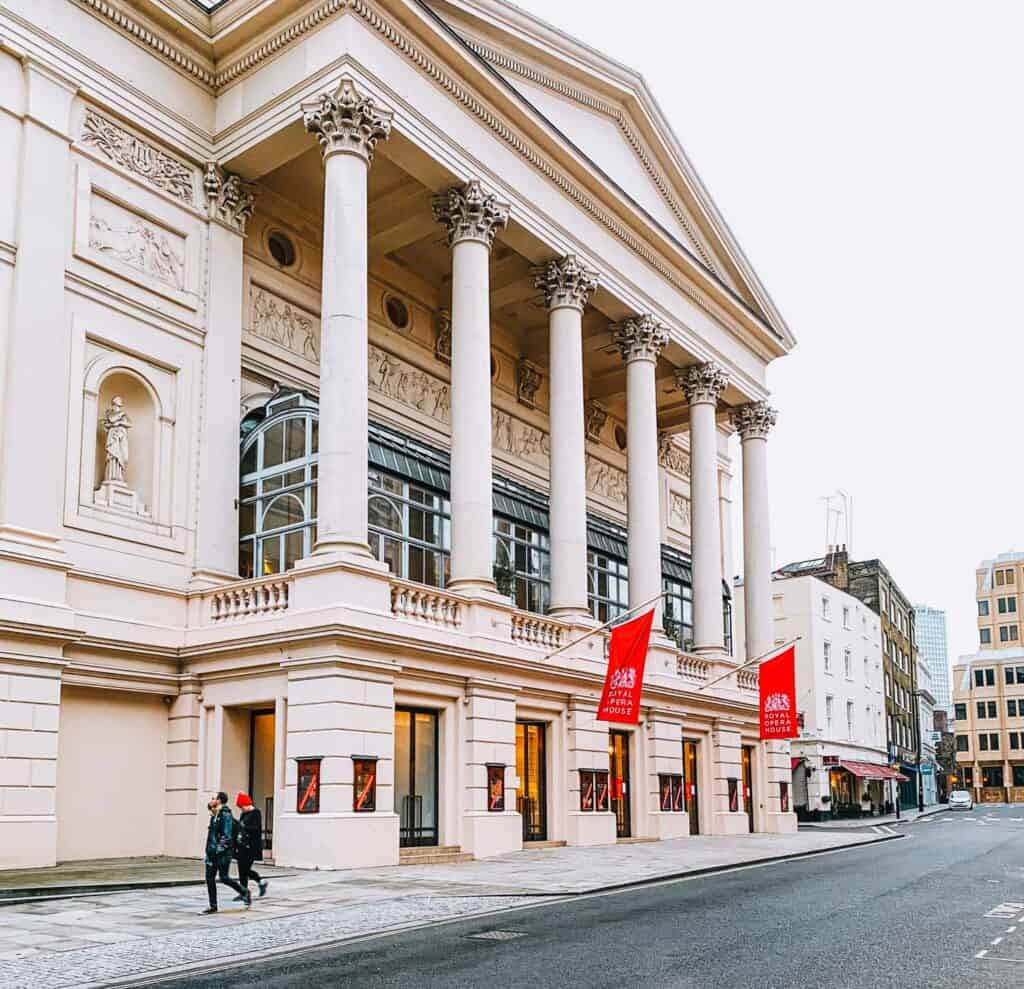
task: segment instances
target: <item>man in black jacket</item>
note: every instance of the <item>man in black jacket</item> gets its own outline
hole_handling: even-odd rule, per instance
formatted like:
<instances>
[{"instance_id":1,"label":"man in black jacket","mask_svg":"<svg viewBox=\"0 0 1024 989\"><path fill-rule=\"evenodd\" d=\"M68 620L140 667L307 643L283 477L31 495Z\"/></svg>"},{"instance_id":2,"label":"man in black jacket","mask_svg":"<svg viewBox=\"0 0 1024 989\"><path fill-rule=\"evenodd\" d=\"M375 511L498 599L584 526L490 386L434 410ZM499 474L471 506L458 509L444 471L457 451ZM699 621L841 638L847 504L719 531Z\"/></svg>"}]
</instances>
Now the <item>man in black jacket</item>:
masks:
<instances>
[{"instance_id":1,"label":"man in black jacket","mask_svg":"<svg viewBox=\"0 0 1024 989\"><path fill-rule=\"evenodd\" d=\"M263 834L261 813L254 805L249 795L244 792L239 792L236 797L236 805L239 809L238 835L235 845L236 856L238 863L239 882L247 890L250 877L257 882L260 897L266 896L268 883L251 867L254 861L263 861ZM241 895L235 898L241 900Z\"/></svg>"},{"instance_id":2,"label":"man in black jacket","mask_svg":"<svg viewBox=\"0 0 1024 989\"><path fill-rule=\"evenodd\" d=\"M205 854L206 878L209 900L209 906L202 914L212 914L218 912L217 902L216 881L218 877L220 881L240 894L247 907L251 904L251 896L246 889L230 877L229 871L234 849L236 823L227 804L228 798L226 793L218 792L207 805L211 815L208 831Z\"/></svg>"}]
</instances>

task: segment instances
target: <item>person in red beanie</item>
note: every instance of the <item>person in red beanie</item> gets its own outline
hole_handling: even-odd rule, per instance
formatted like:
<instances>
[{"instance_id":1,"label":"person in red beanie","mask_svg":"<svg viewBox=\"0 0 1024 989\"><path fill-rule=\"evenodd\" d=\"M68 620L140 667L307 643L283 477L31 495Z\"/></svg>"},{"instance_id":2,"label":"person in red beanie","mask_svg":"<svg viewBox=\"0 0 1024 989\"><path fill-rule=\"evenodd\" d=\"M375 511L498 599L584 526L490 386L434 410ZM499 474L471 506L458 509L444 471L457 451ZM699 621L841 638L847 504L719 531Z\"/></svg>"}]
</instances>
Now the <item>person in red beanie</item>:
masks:
<instances>
[{"instance_id":1,"label":"person in red beanie","mask_svg":"<svg viewBox=\"0 0 1024 989\"><path fill-rule=\"evenodd\" d=\"M250 878L257 882L260 898L266 895L268 884L251 866L254 861L262 861L263 839L262 819L259 809L255 807L250 796L244 792L239 792L236 797L236 805L240 812L239 826L236 844L236 856L238 863L239 882L248 896L248 883ZM244 900L244 896L240 895L235 899Z\"/></svg>"}]
</instances>

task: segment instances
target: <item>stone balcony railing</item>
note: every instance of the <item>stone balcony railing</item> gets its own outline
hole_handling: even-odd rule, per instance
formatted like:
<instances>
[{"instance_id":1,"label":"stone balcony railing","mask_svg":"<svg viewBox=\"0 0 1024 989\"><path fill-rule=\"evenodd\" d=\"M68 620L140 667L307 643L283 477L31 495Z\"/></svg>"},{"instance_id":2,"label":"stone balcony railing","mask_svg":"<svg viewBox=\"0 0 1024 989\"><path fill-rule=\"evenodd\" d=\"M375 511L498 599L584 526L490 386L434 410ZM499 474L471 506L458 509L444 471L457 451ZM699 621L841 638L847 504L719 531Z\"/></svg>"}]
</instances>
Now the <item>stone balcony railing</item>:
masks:
<instances>
[{"instance_id":1,"label":"stone balcony railing","mask_svg":"<svg viewBox=\"0 0 1024 989\"><path fill-rule=\"evenodd\" d=\"M204 592L203 597L208 610L209 621L215 624L240 619L279 614L287 610L289 605L291 578L285 575L276 575L272 577L245 581Z\"/></svg>"},{"instance_id":2,"label":"stone balcony railing","mask_svg":"<svg viewBox=\"0 0 1024 989\"><path fill-rule=\"evenodd\" d=\"M511 623L511 638L513 642L544 648L557 649L564 643L562 638L564 626L560 622L530 613L519 612L512 615Z\"/></svg>"},{"instance_id":3,"label":"stone balcony railing","mask_svg":"<svg viewBox=\"0 0 1024 989\"><path fill-rule=\"evenodd\" d=\"M759 672L755 669L741 670L736 673L737 685L740 690L754 692L759 691Z\"/></svg>"},{"instance_id":4,"label":"stone balcony railing","mask_svg":"<svg viewBox=\"0 0 1024 989\"><path fill-rule=\"evenodd\" d=\"M711 664L707 661L685 653L680 653L677 660L677 674L684 679L699 683L707 682L710 678Z\"/></svg>"},{"instance_id":5,"label":"stone balcony railing","mask_svg":"<svg viewBox=\"0 0 1024 989\"><path fill-rule=\"evenodd\" d=\"M392 579L390 592L391 614L397 617L417 620L448 628L458 628L462 623L463 617L462 612L463 604L460 599L438 588Z\"/></svg>"}]
</instances>

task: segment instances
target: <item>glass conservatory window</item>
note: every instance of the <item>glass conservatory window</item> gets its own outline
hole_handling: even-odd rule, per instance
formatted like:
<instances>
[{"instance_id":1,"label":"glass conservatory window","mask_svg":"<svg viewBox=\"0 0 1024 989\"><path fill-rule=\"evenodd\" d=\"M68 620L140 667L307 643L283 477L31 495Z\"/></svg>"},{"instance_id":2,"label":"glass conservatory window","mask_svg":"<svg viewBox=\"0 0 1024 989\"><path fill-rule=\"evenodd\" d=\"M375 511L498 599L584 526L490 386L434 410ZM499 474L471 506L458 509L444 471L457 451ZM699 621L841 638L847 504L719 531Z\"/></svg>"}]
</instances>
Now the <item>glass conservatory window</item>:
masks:
<instances>
[{"instance_id":1,"label":"glass conservatory window","mask_svg":"<svg viewBox=\"0 0 1024 989\"><path fill-rule=\"evenodd\" d=\"M550 598L550 549L548 533L496 515L494 519L494 578L500 593L511 596L516 606L523 610L539 613L547 612Z\"/></svg>"},{"instance_id":2,"label":"glass conservatory window","mask_svg":"<svg viewBox=\"0 0 1024 989\"><path fill-rule=\"evenodd\" d=\"M588 591L591 613L601 623L610 621L628 609L628 567L625 560L588 549Z\"/></svg>"},{"instance_id":3,"label":"glass conservatory window","mask_svg":"<svg viewBox=\"0 0 1024 989\"><path fill-rule=\"evenodd\" d=\"M664 604L663 619L666 635L675 642L679 649L686 651L692 649L693 641L693 618L692 587L681 580L669 577L663 577Z\"/></svg>"},{"instance_id":4,"label":"glass conservatory window","mask_svg":"<svg viewBox=\"0 0 1024 989\"><path fill-rule=\"evenodd\" d=\"M295 562L310 553L315 536L318 426L315 407L310 399L300 394L289 394L268 402L263 423L250 431L243 440L239 500L239 573L243 578L280 573L294 566Z\"/></svg>"},{"instance_id":5,"label":"glass conservatory window","mask_svg":"<svg viewBox=\"0 0 1024 989\"><path fill-rule=\"evenodd\" d=\"M368 537L371 551L377 559L387 564L393 574L421 583L441 587L447 585L450 569L450 502L442 495L374 468L369 470Z\"/></svg>"}]
</instances>

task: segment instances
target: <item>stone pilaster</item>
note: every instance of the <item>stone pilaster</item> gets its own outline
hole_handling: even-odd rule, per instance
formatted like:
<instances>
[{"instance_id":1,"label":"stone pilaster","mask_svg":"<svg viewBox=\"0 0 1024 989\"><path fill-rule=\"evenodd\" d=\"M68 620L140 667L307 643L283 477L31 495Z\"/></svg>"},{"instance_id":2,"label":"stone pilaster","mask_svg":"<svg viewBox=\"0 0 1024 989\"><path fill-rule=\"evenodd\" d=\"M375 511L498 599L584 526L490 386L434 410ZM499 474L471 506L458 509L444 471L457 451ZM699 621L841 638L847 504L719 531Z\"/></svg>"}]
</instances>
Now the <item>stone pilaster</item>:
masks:
<instances>
[{"instance_id":1,"label":"stone pilaster","mask_svg":"<svg viewBox=\"0 0 1024 989\"><path fill-rule=\"evenodd\" d=\"M568 817L566 838L569 845L596 845L613 843L616 839L616 816L610 811L602 813L580 811L580 770L609 770L609 737L607 723L596 721L597 699L573 696L570 700L567 717L568 737L567 763L568 767Z\"/></svg>"},{"instance_id":2,"label":"stone pilaster","mask_svg":"<svg viewBox=\"0 0 1024 989\"><path fill-rule=\"evenodd\" d=\"M180 857L192 857L201 846L204 807L206 796L200 789L199 758L201 706L200 686L197 680L183 684L179 695L172 700L168 714L168 738L166 750L165 807L165 854Z\"/></svg>"},{"instance_id":3,"label":"stone pilaster","mask_svg":"<svg viewBox=\"0 0 1024 989\"><path fill-rule=\"evenodd\" d=\"M520 849L522 845L522 822L515 805L515 790L512 784L516 774L516 689L484 682L479 683L471 681L466 688L465 705L465 756L467 783L464 793L463 848L480 858ZM488 768L497 765L504 766L504 811L489 811Z\"/></svg>"},{"instance_id":4,"label":"stone pilaster","mask_svg":"<svg viewBox=\"0 0 1024 989\"><path fill-rule=\"evenodd\" d=\"M451 577L448 587L467 593L495 594L492 566L492 535L493 531L489 268L490 250L497 232L508 223L509 206L485 191L478 180L472 180L433 198L432 206L435 217L445 228L452 255L451 356Z\"/></svg>"},{"instance_id":5,"label":"stone pilaster","mask_svg":"<svg viewBox=\"0 0 1024 989\"><path fill-rule=\"evenodd\" d=\"M711 749L712 789L711 799L712 821L712 834L744 834L749 832L748 818L744 809L742 759L740 725L716 721L713 728ZM729 795L730 780L735 781L738 802L736 811L730 811Z\"/></svg>"},{"instance_id":6,"label":"stone pilaster","mask_svg":"<svg viewBox=\"0 0 1024 989\"><path fill-rule=\"evenodd\" d=\"M684 798L680 812L661 812L659 778L662 774L683 775L682 730L682 716L664 711L653 710L647 715L646 724L647 779L646 783L649 823L645 834L664 839L689 835L689 818Z\"/></svg>"}]
</instances>

